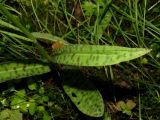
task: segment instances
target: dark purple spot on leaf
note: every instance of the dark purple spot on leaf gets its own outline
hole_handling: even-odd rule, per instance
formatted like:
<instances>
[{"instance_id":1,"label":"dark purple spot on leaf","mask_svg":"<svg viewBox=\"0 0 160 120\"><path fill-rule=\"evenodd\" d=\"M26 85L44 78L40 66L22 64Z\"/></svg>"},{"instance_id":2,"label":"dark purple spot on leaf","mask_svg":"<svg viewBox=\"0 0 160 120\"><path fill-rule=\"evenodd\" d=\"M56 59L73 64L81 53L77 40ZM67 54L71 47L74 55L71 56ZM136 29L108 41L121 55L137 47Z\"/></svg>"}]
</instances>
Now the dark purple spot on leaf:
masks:
<instances>
[{"instance_id":1,"label":"dark purple spot on leaf","mask_svg":"<svg viewBox=\"0 0 160 120\"><path fill-rule=\"evenodd\" d=\"M72 97L76 97L78 96L74 93L72 93Z\"/></svg>"},{"instance_id":2,"label":"dark purple spot on leaf","mask_svg":"<svg viewBox=\"0 0 160 120\"><path fill-rule=\"evenodd\" d=\"M72 54L71 59L72 60L75 55L76 54Z\"/></svg>"}]
</instances>

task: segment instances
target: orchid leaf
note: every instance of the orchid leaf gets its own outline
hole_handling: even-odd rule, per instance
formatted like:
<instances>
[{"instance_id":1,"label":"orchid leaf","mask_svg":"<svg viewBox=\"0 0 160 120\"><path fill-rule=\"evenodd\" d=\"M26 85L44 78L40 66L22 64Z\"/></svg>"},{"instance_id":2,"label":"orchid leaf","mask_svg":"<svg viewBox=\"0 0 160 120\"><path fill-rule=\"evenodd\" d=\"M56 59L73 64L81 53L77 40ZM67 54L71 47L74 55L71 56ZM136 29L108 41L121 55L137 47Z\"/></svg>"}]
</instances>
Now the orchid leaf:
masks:
<instances>
[{"instance_id":1,"label":"orchid leaf","mask_svg":"<svg viewBox=\"0 0 160 120\"><path fill-rule=\"evenodd\" d=\"M34 63L30 64L22 63L8 62L10 63L1 63L0 66L0 83L10 80L14 79L18 79L27 77L35 75L38 75L49 72L52 70L49 68L50 67L45 65L39 64L32 64Z\"/></svg>"},{"instance_id":2,"label":"orchid leaf","mask_svg":"<svg viewBox=\"0 0 160 120\"><path fill-rule=\"evenodd\" d=\"M99 117L103 116L104 112L104 104L103 99L100 93L96 87L95 87L91 81L87 80L86 79L80 72L80 71L70 71L62 75L63 83L63 88L66 94L69 96L71 100L75 105L82 113L92 117ZM76 77L76 81L75 79Z\"/></svg>"},{"instance_id":3,"label":"orchid leaf","mask_svg":"<svg viewBox=\"0 0 160 120\"><path fill-rule=\"evenodd\" d=\"M118 63L131 60L142 56L150 52L150 49L142 48L131 48L116 46L111 46L87 45L70 45L59 48L58 48L53 51L53 57L52 59L54 63L69 65L86 66L102 66L118 64Z\"/></svg>"}]
</instances>

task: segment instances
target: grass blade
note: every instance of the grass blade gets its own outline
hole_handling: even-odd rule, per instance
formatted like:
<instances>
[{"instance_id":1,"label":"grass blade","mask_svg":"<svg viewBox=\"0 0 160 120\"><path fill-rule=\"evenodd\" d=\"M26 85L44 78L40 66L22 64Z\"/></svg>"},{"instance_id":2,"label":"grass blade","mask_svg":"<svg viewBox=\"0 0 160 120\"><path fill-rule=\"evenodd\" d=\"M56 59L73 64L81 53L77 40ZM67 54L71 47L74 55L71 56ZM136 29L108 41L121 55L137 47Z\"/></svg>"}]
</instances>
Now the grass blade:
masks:
<instances>
[{"instance_id":1,"label":"grass blade","mask_svg":"<svg viewBox=\"0 0 160 120\"><path fill-rule=\"evenodd\" d=\"M0 19L0 24L1 26L9 28L17 31L22 31L20 29L16 27L11 24Z\"/></svg>"},{"instance_id":2,"label":"grass blade","mask_svg":"<svg viewBox=\"0 0 160 120\"><path fill-rule=\"evenodd\" d=\"M31 42L34 42L32 40L26 37L22 36L18 34L13 33L6 31L4 31L0 30L0 34L1 33L5 34L11 37L13 37L23 40Z\"/></svg>"},{"instance_id":3,"label":"grass blade","mask_svg":"<svg viewBox=\"0 0 160 120\"><path fill-rule=\"evenodd\" d=\"M70 44L68 43L61 38L56 36L51 35L53 34L44 33L36 32L32 32L32 34L35 38L49 40L47 41L54 42L60 41L65 44Z\"/></svg>"},{"instance_id":4,"label":"grass blade","mask_svg":"<svg viewBox=\"0 0 160 120\"><path fill-rule=\"evenodd\" d=\"M25 27L23 27L21 23L7 10L4 5L5 4L0 3L0 10L1 10L3 15L8 17L8 19L12 21L16 26L20 28L20 30L24 32L25 35L26 33L26 36L32 40L34 43L36 40L33 35L29 32L28 31Z\"/></svg>"}]
</instances>

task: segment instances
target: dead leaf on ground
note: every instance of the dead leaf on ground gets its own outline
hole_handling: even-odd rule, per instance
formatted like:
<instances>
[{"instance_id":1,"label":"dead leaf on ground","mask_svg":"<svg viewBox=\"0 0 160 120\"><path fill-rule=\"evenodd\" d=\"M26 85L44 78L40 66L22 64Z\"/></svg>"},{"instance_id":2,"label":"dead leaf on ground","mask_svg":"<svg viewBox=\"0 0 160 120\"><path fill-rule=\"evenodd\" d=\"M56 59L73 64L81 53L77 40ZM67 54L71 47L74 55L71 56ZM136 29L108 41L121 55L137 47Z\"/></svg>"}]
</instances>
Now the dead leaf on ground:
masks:
<instances>
[{"instance_id":1,"label":"dead leaf on ground","mask_svg":"<svg viewBox=\"0 0 160 120\"><path fill-rule=\"evenodd\" d=\"M119 87L130 89L131 87L131 85L127 82L123 80L124 81L118 81L114 84L119 86L121 86Z\"/></svg>"},{"instance_id":2,"label":"dead leaf on ground","mask_svg":"<svg viewBox=\"0 0 160 120\"><path fill-rule=\"evenodd\" d=\"M57 41L58 42L53 42L52 47L52 49L56 49L61 48L64 46L64 43Z\"/></svg>"},{"instance_id":3,"label":"dead leaf on ground","mask_svg":"<svg viewBox=\"0 0 160 120\"><path fill-rule=\"evenodd\" d=\"M78 1L75 6L74 15L76 19L78 19L83 16L83 14L81 6L79 1Z\"/></svg>"},{"instance_id":4,"label":"dead leaf on ground","mask_svg":"<svg viewBox=\"0 0 160 120\"><path fill-rule=\"evenodd\" d=\"M129 109L132 109L136 107L136 103L132 100L127 100L126 104Z\"/></svg>"},{"instance_id":5,"label":"dead leaf on ground","mask_svg":"<svg viewBox=\"0 0 160 120\"><path fill-rule=\"evenodd\" d=\"M115 106L116 106L117 110L120 111L124 108L126 107L131 110L136 107L136 103L132 100L128 100L125 102L121 100L122 101L118 101Z\"/></svg>"},{"instance_id":6,"label":"dead leaf on ground","mask_svg":"<svg viewBox=\"0 0 160 120\"><path fill-rule=\"evenodd\" d=\"M118 111L122 111L122 108L127 105L126 104L125 102L121 100L122 101L118 101L116 104L116 108Z\"/></svg>"}]
</instances>

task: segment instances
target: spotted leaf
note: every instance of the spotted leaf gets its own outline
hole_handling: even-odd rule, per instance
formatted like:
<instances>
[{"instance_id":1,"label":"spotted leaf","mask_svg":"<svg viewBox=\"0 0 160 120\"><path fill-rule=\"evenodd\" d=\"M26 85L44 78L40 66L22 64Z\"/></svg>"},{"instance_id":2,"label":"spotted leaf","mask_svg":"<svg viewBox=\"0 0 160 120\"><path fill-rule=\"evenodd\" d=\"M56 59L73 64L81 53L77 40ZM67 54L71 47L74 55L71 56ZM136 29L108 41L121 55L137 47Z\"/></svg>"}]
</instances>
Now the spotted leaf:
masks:
<instances>
[{"instance_id":1,"label":"spotted leaf","mask_svg":"<svg viewBox=\"0 0 160 120\"><path fill-rule=\"evenodd\" d=\"M70 45L57 49L53 51L53 59L52 59L54 63L69 65L88 66L103 66L117 64L121 62L128 61L137 58L146 54L151 51L149 50L151 49L139 48L131 48L116 46L108 46L90 45Z\"/></svg>"},{"instance_id":2,"label":"spotted leaf","mask_svg":"<svg viewBox=\"0 0 160 120\"><path fill-rule=\"evenodd\" d=\"M9 62L11 63L6 63L0 64L0 83L13 79L18 79L31 76L36 75L38 75L49 72L52 70L48 67L50 66L47 66L39 64L27 64L21 63Z\"/></svg>"},{"instance_id":3,"label":"spotted leaf","mask_svg":"<svg viewBox=\"0 0 160 120\"><path fill-rule=\"evenodd\" d=\"M70 71L65 73L62 76L63 82L63 86L64 90L66 93L70 98L75 105L82 113L92 117L99 117L103 116L104 112L104 104L103 99L100 93L93 84L93 83L88 80L87 81L79 71L75 72L76 71ZM76 77L76 81L75 79Z\"/></svg>"}]
</instances>

